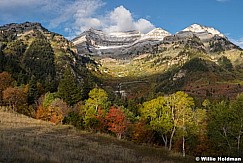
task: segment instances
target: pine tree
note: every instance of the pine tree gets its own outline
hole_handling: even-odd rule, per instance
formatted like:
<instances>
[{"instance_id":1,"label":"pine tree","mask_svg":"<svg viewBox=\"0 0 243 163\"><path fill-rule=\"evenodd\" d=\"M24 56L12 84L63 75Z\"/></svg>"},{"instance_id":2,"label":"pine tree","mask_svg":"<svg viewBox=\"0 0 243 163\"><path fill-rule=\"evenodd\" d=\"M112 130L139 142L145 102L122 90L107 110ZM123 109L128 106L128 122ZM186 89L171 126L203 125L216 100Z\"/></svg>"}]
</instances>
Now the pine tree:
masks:
<instances>
[{"instance_id":1,"label":"pine tree","mask_svg":"<svg viewBox=\"0 0 243 163\"><path fill-rule=\"evenodd\" d=\"M34 76L32 76L29 82L29 87L27 95L28 99L28 103L30 104L34 104L38 98L39 96L38 90L37 88L37 84L36 77Z\"/></svg>"},{"instance_id":2,"label":"pine tree","mask_svg":"<svg viewBox=\"0 0 243 163\"><path fill-rule=\"evenodd\" d=\"M25 51L22 62L26 71L28 72L31 77L33 74L44 87L48 87L45 85L52 82L55 79L56 73L54 60L55 56L54 52L51 46L50 42L44 39L35 39L31 44L27 50ZM46 90L49 91L51 90Z\"/></svg>"},{"instance_id":3,"label":"pine tree","mask_svg":"<svg viewBox=\"0 0 243 163\"><path fill-rule=\"evenodd\" d=\"M0 50L0 72L4 71L3 70L3 68L4 60L3 62L4 57L1 49Z\"/></svg>"},{"instance_id":4,"label":"pine tree","mask_svg":"<svg viewBox=\"0 0 243 163\"><path fill-rule=\"evenodd\" d=\"M82 99L82 93L81 88L78 87L77 82L74 75L73 75L70 67L68 66L65 71L64 74L63 79L61 79L58 88L58 96L62 99L69 105L73 105Z\"/></svg>"}]
</instances>

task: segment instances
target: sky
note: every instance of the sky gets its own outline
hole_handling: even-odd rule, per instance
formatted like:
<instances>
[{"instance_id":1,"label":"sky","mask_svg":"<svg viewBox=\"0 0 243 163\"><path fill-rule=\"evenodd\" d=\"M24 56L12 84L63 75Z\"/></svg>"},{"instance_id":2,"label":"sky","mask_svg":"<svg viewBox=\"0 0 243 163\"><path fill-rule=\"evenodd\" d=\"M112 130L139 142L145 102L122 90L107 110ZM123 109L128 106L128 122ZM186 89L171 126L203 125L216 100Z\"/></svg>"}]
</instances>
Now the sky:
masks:
<instances>
[{"instance_id":1,"label":"sky","mask_svg":"<svg viewBox=\"0 0 243 163\"><path fill-rule=\"evenodd\" d=\"M73 38L91 27L109 32L121 31L138 30L144 34L157 27L162 28L173 34L195 23L215 28L228 37L233 42L243 48L243 21L242 17L243 13L243 0L0 0L0 25L12 23L22 23L27 21L32 22L40 22L43 26L51 31L62 34L69 39Z\"/></svg>"}]
</instances>

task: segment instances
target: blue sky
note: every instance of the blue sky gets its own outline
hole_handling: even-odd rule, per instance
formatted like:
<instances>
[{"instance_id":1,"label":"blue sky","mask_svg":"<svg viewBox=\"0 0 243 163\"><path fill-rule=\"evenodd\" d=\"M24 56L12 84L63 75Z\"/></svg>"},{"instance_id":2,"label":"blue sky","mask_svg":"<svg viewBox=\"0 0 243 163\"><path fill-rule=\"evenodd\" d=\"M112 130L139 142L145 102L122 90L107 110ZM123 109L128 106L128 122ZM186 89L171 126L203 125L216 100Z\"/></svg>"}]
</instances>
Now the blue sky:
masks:
<instances>
[{"instance_id":1,"label":"blue sky","mask_svg":"<svg viewBox=\"0 0 243 163\"><path fill-rule=\"evenodd\" d=\"M27 21L40 22L47 28L52 31L63 34L65 37L70 38L74 37L91 27L101 29L108 32L115 31L138 30L145 33L156 27L160 27L172 33L175 33L194 23L202 24L203 25L213 27L217 29L228 37L233 42L243 47L243 0L161 0L0 0L0 25L11 23L19 23Z\"/></svg>"}]
</instances>

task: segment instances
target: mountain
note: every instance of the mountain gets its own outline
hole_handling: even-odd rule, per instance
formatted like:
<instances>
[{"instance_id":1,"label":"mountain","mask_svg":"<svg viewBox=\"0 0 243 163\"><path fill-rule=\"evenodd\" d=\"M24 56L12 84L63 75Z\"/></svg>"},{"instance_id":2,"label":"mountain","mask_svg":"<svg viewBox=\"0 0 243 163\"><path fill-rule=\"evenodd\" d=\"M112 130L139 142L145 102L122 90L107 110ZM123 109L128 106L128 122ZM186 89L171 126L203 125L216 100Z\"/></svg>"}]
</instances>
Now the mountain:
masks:
<instances>
[{"instance_id":1,"label":"mountain","mask_svg":"<svg viewBox=\"0 0 243 163\"><path fill-rule=\"evenodd\" d=\"M105 89L109 93L111 98L150 98L162 94L172 93L178 90L183 90L196 97L203 98L207 97L218 98L225 96L234 97L240 92L243 91L240 82L243 78L243 50L229 41L227 37L214 28L194 24L172 35L159 27L145 34L135 31L107 33L100 30L93 29L89 29L73 40L69 41L59 34L51 32L45 28L39 23L26 22L21 24L9 24L0 27L0 72L5 71L10 72L19 85L29 83L32 76L36 76L38 82L42 84L46 91L51 90L55 91L66 67L70 66L79 86L86 89L86 93L92 88L98 85Z\"/></svg>"},{"instance_id":2,"label":"mountain","mask_svg":"<svg viewBox=\"0 0 243 163\"><path fill-rule=\"evenodd\" d=\"M205 38L207 39L216 35L221 36L219 37L224 37L225 39L225 36L217 30L211 27L208 27L197 24L192 24L192 25L182 30L182 31L187 32L191 32L195 34L201 39L205 39Z\"/></svg>"},{"instance_id":3,"label":"mountain","mask_svg":"<svg viewBox=\"0 0 243 163\"><path fill-rule=\"evenodd\" d=\"M93 29L91 28L90 30L86 31L79 36L72 40L74 44L77 48L78 49L78 53L85 54L92 54L102 56L109 56L121 58L125 58L128 57L133 56L139 53L150 52L152 52L151 46L153 46L157 44L162 41L164 37L171 35L170 33L160 28L157 28L153 30L146 34L143 34L137 31L119 32L110 33L106 33L102 31Z\"/></svg>"},{"instance_id":4,"label":"mountain","mask_svg":"<svg viewBox=\"0 0 243 163\"><path fill-rule=\"evenodd\" d=\"M208 51L209 52L214 52L227 50L234 49L240 49L228 40L226 36L221 33L217 30L211 27L208 27L197 24L194 24L180 31L173 35L166 31L160 28L156 28L146 34L143 34L137 31L120 32L112 33L106 33L100 30L91 29L83 33L79 36L72 40L74 44L78 49L78 53L83 54L90 54L96 56L107 57L118 58L122 59L129 58L145 53L154 53L154 52L159 44L163 44L175 42L184 42L185 40L197 38L199 43L198 47Z\"/></svg>"},{"instance_id":5,"label":"mountain","mask_svg":"<svg viewBox=\"0 0 243 163\"><path fill-rule=\"evenodd\" d=\"M74 45L78 48L78 53L83 55L88 54L99 63L97 68L99 77L103 82L103 86L121 95L122 97L135 98L147 97L162 93L172 93L178 90L183 90L193 96L201 98L209 97L216 98L220 98L224 96L234 97L243 90L237 85L242 78L242 72L243 54L242 49L230 42L226 36L215 29L197 24L194 24L174 34L172 34L160 28L157 28L145 34L134 31L114 33L107 34L99 30L91 29L83 33L78 37L73 40Z\"/></svg>"},{"instance_id":6,"label":"mountain","mask_svg":"<svg viewBox=\"0 0 243 163\"><path fill-rule=\"evenodd\" d=\"M206 50L207 50L210 52L214 52L227 50L234 49L239 49L239 47L238 47L228 40L228 39L225 35L221 33L217 30L211 27L208 27L197 24L192 24L192 25L186 28L181 31L178 32L174 35L181 37L179 36L183 37L184 36L189 37L193 35L199 38L204 45Z\"/></svg>"},{"instance_id":7,"label":"mountain","mask_svg":"<svg viewBox=\"0 0 243 163\"><path fill-rule=\"evenodd\" d=\"M43 27L40 23L25 22L25 23L18 24L14 23L5 25L0 27L0 72L6 71L12 74L18 85L25 84L29 83L30 79L35 76L37 80L43 87L47 91L56 91L59 80L62 78L64 71L67 66L71 66L72 70L76 77L78 83L84 83L88 75L91 79L86 66L87 63L95 63L86 57L77 55L77 50L73 43L64 38L62 35L52 32Z\"/></svg>"},{"instance_id":8,"label":"mountain","mask_svg":"<svg viewBox=\"0 0 243 163\"><path fill-rule=\"evenodd\" d=\"M217 148L225 139L218 134L221 126L231 121L222 121L222 117L229 113L225 118L238 122L235 109L240 110L241 95L235 100L230 101L243 91L243 50L236 46L217 30L212 28L194 24L172 35L163 29L157 28L146 34L135 31L108 33L99 30L91 29L85 32L71 42L66 39L61 35L48 30L38 23L27 22L20 24L9 24L0 27L0 101L1 109L15 111L41 119L59 123L67 123L89 131L110 133L138 143L163 144L167 147L167 143L175 145L172 150L179 150L181 146L185 155L184 135L179 133L185 126L175 126L174 116L165 119L174 130L170 132L167 124L155 131L151 122L150 110L155 120L161 118L161 104L166 104L174 110L185 112L178 104L189 105L186 113L189 119L188 123L193 124L193 132L188 131L186 148L189 154L201 154L212 148L209 153L219 155L239 153L240 148L233 150L226 145L221 149ZM114 154L114 160L120 159L125 162L137 161L157 162L157 160L171 160L177 162L173 157L166 157L158 155L146 155L148 150L169 156L168 152L150 148L138 147L112 140L111 148L107 142L111 142L111 138L105 139L85 133L81 135L67 128L56 128L47 123L32 129L26 125L26 132L24 127L26 119L22 116L12 114L13 121L10 114L0 111L1 132L0 143L3 151L8 151L0 155L0 160L22 160L26 162L32 162L38 159L49 160L51 154L55 160L77 160L77 155L83 161L97 160L95 154L90 160L89 153L80 151L89 149L92 154L97 153L97 159L102 157L105 162L111 150ZM64 152L57 150L67 146L67 142L75 142L75 149L70 146L71 156L62 157ZM230 145L237 146L237 142L234 141L239 132L230 131L234 134L230 138ZM125 151L125 158L116 155L121 150ZM28 157L32 149L38 156ZM111 129L112 124L123 130L121 131ZM176 134L176 139L167 139L167 136ZM84 149L78 148L76 142L81 142ZM127 158L127 148L122 147L129 147L128 153L135 153ZM197 128L206 134L199 133L195 135ZM219 129L216 134L209 134L217 128ZM201 124L206 118L209 123ZM90 148L82 142L89 142ZM25 148L27 152L19 147L18 144ZM57 143L58 137L63 144ZM52 153L46 153L52 147ZM84 136L83 141L76 141L76 138L80 140ZM100 150L96 150L97 142ZM55 144L49 147L50 142ZM93 140L98 140L92 145ZM11 154L10 149L15 149ZM233 123L233 129L237 128ZM73 153L77 149L78 154ZM104 149L101 144L105 144ZM116 151L114 152L114 143ZM28 122L32 119L28 118ZM27 146L23 143L27 142Z\"/></svg>"}]
</instances>

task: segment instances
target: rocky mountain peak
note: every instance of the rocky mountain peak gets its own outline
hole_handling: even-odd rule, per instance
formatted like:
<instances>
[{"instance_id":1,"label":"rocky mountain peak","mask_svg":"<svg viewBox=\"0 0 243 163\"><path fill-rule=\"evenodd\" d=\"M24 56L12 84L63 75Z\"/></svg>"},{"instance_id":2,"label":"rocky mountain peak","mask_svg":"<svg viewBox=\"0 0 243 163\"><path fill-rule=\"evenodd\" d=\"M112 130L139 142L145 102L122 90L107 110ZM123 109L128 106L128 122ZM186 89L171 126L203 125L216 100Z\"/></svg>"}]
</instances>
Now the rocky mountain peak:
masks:
<instances>
[{"instance_id":1,"label":"rocky mountain peak","mask_svg":"<svg viewBox=\"0 0 243 163\"><path fill-rule=\"evenodd\" d=\"M180 31L175 34L172 34L165 30L161 28L156 28L145 34L141 33L138 31L114 32L110 33L104 32L101 30L91 29L83 33L79 36L72 40L74 44L77 48L80 54L87 54L96 55L104 57L114 57L121 58L133 56L140 54L153 53L158 50L158 46L165 46L165 48L172 46L174 47L183 46L201 50L202 51L212 52L216 52L228 50L233 49L238 49L238 47L229 41L224 35L214 28L201 25L197 24L193 24L188 27Z\"/></svg>"},{"instance_id":2,"label":"rocky mountain peak","mask_svg":"<svg viewBox=\"0 0 243 163\"><path fill-rule=\"evenodd\" d=\"M203 26L198 24L192 24L192 25L182 30L182 31L187 32L191 32L196 34L200 34L205 33L209 34L213 36L217 35L221 37L225 37L224 35L214 28L212 27Z\"/></svg>"},{"instance_id":3,"label":"rocky mountain peak","mask_svg":"<svg viewBox=\"0 0 243 163\"><path fill-rule=\"evenodd\" d=\"M145 36L150 37L148 38L161 39L161 41L164 37L169 36L172 34L167 31L161 28L156 28L146 34Z\"/></svg>"},{"instance_id":4,"label":"rocky mountain peak","mask_svg":"<svg viewBox=\"0 0 243 163\"><path fill-rule=\"evenodd\" d=\"M44 31L48 31L47 29L43 27L40 23L34 22L24 22L26 23L21 23L19 24L15 23L7 24L3 26L0 26L0 31L10 31L18 33L22 33L27 31L35 29L38 30Z\"/></svg>"}]
</instances>

